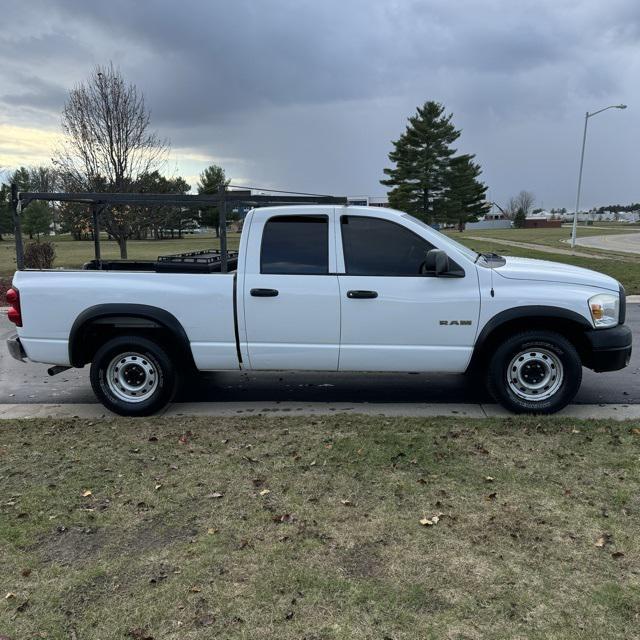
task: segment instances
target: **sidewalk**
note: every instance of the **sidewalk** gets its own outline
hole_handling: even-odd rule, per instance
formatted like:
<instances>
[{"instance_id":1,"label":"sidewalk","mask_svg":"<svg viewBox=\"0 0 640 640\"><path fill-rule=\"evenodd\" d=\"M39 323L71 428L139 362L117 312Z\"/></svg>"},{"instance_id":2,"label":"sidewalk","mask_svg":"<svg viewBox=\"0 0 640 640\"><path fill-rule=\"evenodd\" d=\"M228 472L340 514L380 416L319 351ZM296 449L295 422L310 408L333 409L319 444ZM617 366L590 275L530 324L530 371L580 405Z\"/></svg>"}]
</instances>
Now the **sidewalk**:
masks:
<instances>
[{"instance_id":1,"label":"sidewalk","mask_svg":"<svg viewBox=\"0 0 640 640\"><path fill-rule=\"evenodd\" d=\"M210 416L215 417L243 417L259 415L285 416L300 415L332 415L343 413L396 417L434 417L441 416L470 418L507 417L511 414L497 404L434 404L400 403L373 404L342 403L248 402L220 402L216 403L178 403L170 405L162 415L168 417ZM99 404L0 404L0 420L24 418L93 418L116 417ZM576 405L569 406L555 415L562 417L626 420L640 420L640 404L616 404Z\"/></svg>"}]
</instances>

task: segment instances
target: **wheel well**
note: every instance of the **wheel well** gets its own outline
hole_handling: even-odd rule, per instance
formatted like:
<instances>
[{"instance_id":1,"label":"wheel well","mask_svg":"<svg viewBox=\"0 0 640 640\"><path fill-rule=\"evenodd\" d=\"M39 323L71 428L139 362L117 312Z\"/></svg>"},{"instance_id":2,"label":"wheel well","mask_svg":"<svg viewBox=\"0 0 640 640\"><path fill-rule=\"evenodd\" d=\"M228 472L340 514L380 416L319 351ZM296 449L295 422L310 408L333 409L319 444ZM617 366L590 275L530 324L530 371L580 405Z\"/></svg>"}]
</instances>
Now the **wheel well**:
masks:
<instances>
[{"instance_id":1,"label":"wheel well","mask_svg":"<svg viewBox=\"0 0 640 640\"><path fill-rule=\"evenodd\" d=\"M81 367L92 361L97 351L106 341L121 335L135 335L152 340L162 346L173 358L182 362L185 366L195 368L195 366L188 339L181 325L173 326L169 323L163 322L164 318L157 318L139 315L119 314L114 315L104 314L83 319L79 317L72 329L69 342L70 361L73 367Z\"/></svg>"},{"instance_id":2,"label":"wheel well","mask_svg":"<svg viewBox=\"0 0 640 640\"><path fill-rule=\"evenodd\" d=\"M473 354L468 370L474 370L487 362L489 356L506 337L523 331L538 330L547 330L560 334L572 343L576 349L583 363L588 366L589 354L589 344L584 334L585 328L584 324L568 318L544 316L530 316L514 318L501 323L494 327L485 335L481 334Z\"/></svg>"}]
</instances>

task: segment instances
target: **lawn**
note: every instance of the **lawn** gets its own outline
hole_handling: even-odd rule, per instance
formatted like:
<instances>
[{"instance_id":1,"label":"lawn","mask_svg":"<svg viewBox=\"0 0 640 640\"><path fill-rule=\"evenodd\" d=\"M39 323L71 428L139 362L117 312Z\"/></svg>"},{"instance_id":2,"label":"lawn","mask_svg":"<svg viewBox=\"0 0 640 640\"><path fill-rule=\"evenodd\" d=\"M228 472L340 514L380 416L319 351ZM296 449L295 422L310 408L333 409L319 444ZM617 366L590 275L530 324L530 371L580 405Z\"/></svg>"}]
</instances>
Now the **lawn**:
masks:
<instances>
[{"instance_id":1,"label":"lawn","mask_svg":"<svg viewBox=\"0 0 640 640\"><path fill-rule=\"evenodd\" d=\"M454 239L480 252L494 252L507 256L517 256L570 264L605 273L619 280L624 286L627 294L640 294L640 259L628 254L624 256L611 255L607 252L593 250L592 252L600 256L608 256L604 259L595 257L591 258L561 254L550 253L522 247L493 243L489 239L481 241L468 237L475 234L470 232L451 234ZM501 230L515 234L508 237L519 242L533 242L530 237L526 239L516 234L531 231L550 231L548 230ZM493 237L503 240L504 236L498 238L497 231ZM579 247L579 252L584 253L583 247ZM539 242L536 244L548 244L545 242Z\"/></svg>"},{"instance_id":2,"label":"lawn","mask_svg":"<svg viewBox=\"0 0 640 640\"><path fill-rule=\"evenodd\" d=\"M4 421L0 458L0 569L3 591L0 601L0 634L10 638L131 639L384 639L591 639L636 637L640 615L640 429L629 423L530 418L495 420L380 418L335 415L328 418L149 419Z\"/></svg>"},{"instance_id":3,"label":"lawn","mask_svg":"<svg viewBox=\"0 0 640 640\"><path fill-rule=\"evenodd\" d=\"M188 235L181 239L155 241L155 240L138 241L132 240L127 243L129 259L154 259L161 255L214 248L219 248L219 240L212 235ZM92 241L73 241L68 235L49 238L55 243L56 254L55 267L78 268L94 257L94 246ZM15 247L13 239L9 237L0 243L0 276L6 277L12 275L16 268L15 259ZM109 241L106 237L101 240L101 253L103 258L119 259L120 255L116 241ZM228 238L228 245L231 250L238 247L240 235L236 233L229 233Z\"/></svg>"},{"instance_id":4,"label":"lawn","mask_svg":"<svg viewBox=\"0 0 640 640\"><path fill-rule=\"evenodd\" d=\"M486 229L476 230L470 229L463 232L449 232L456 239L468 236L494 238L504 240L510 240L535 244L539 244L567 249L571 248L565 241L571 237L571 227L541 229L537 228L527 229ZM615 227L601 228L600 229L586 226L579 226L577 232L578 237L606 235L628 233L636 233L640 230L636 227L620 226ZM581 252L583 247L578 247Z\"/></svg>"}]
</instances>

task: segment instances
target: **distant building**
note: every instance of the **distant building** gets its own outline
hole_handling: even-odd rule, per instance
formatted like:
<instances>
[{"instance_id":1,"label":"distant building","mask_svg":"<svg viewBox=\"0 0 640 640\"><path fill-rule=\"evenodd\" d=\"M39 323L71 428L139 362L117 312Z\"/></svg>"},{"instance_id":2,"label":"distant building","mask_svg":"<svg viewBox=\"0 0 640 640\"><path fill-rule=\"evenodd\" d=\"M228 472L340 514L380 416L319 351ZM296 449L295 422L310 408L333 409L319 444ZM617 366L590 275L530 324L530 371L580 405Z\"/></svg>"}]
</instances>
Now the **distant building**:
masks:
<instances>
[{"instance_id":1,"label":"distant building","mask_svg":"<svg viewBox=\"0 0 640 640\"><path fill-rule=\"evenodd\" d=\"M377 197L371 196L347 196L347 204L353 206L360 206L383 207L389 207L388 197L384 196Z\"/></svg>"}]
</instances>

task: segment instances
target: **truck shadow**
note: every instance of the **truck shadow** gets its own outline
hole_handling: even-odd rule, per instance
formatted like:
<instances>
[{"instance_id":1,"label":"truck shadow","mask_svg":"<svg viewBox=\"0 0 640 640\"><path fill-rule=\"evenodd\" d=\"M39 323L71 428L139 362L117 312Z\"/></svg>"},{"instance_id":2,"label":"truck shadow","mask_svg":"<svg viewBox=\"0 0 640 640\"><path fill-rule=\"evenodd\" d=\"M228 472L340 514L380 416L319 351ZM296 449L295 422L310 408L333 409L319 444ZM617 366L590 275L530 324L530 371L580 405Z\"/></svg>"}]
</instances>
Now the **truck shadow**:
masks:
<instances>
[{"instance_id":1,"label":"truck shadow","mask_svg":"<svg viewBox=\"0 0 640 640\"><path fill-rule=\"evenodd\" d=\"M175 398L177 402L225 401L230 402L255 401L393 403L482 403L491 401L481 382L469 376L448 374L368 373L369 374L293 372L217 372L195 374L185 383Z\"/></svg>"}]
</instances>

